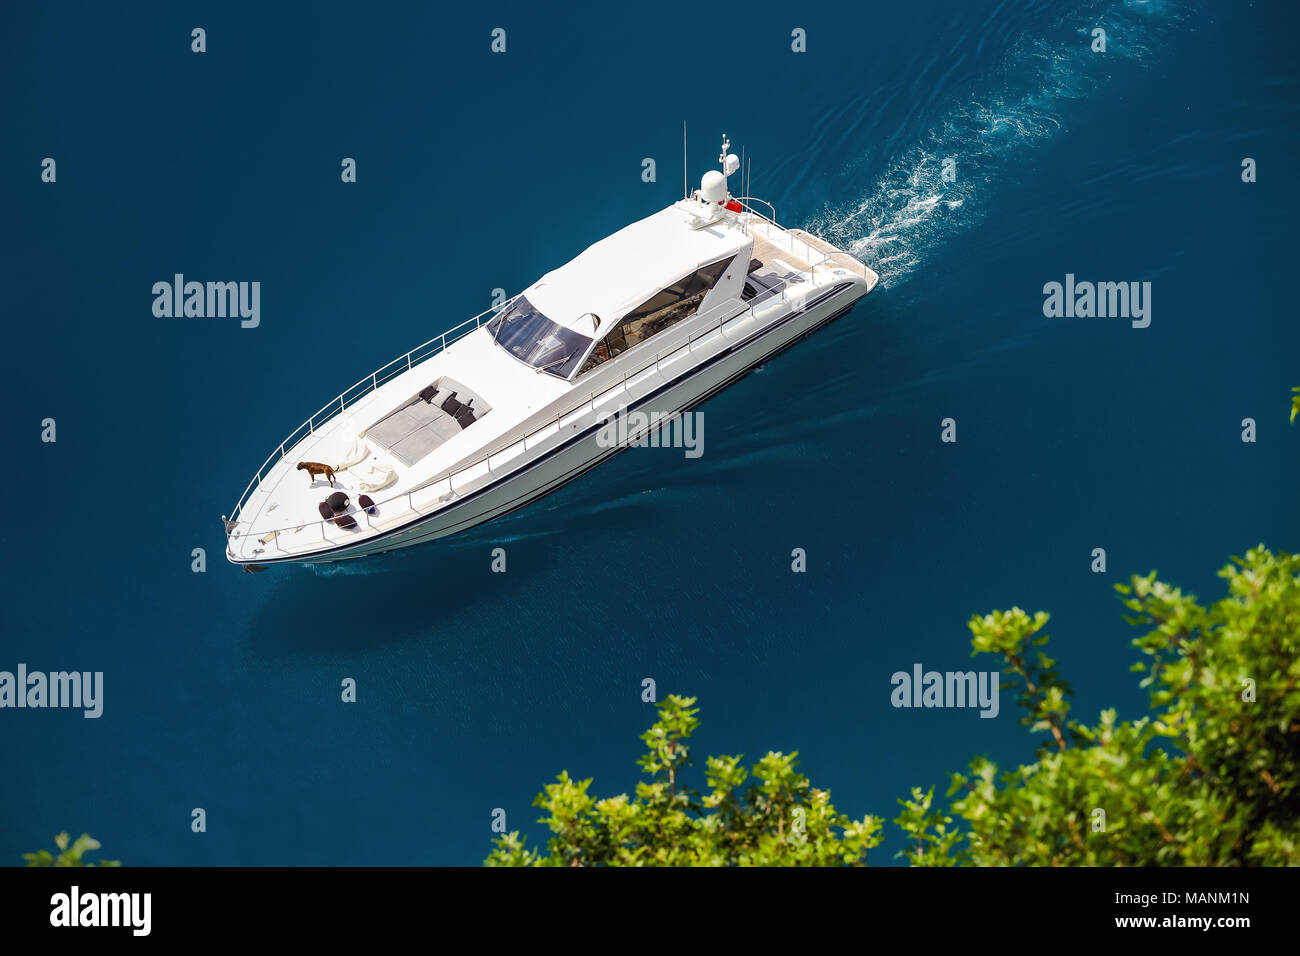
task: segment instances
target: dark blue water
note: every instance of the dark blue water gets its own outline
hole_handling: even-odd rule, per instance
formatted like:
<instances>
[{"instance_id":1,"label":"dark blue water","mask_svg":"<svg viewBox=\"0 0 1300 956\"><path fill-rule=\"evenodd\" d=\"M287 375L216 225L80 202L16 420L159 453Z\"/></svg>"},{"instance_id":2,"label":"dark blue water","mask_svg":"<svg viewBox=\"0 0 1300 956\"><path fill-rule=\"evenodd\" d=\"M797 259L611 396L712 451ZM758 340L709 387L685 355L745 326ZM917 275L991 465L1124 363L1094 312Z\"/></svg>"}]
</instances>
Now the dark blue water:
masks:
<instances>
[{"instance_id":1,"label":"dark blue water","mask_svg":"<svg viewBox=\"0 0 1300 956\"><path fill-rule=\"evenodd\" d=\"M9 453L0 668L103 670L105 713L0 710L0 862L85 829L128 864L476 864L488 852L493 808L539 840L531 797L563 768L609 795L635 786L638 734L652 719L640 681L702 700L697 754L799 749L803 767L845 812L889 815L911 785L943 785L976 752L1013 764L1033 751L1006 698L995 721L961 710L894 710L888 700L894 670L968 667L968 616L1011 605L1052 611L1053 646L1085 718L1112 704L1131 715L1143 704L1112 583L1149 568L1210 600L1222 592L1213 571L1255 543L1295 550L1300 429L1286 424L1289 387L1300 383L1300 342L1291 295L1297 203L1290 167L1298 145L1295 16L1284 2L913 3L794 8L753 3L704 28L699 7L604 6L571 16L526 5L487 12L320 4L292 15L263 5L7 6L3 12L5 446ZM681 120L689 120L691 182L714 164L722 131L753 160L753 192L774 202L781 219L850 246L883 275L883 285L844 318L705 405L705 456L630 451L531 508L457 538L326 572L287 567L247 576L225 564L220 522L257 465L296 423L360 376L529 282L613 230L679 196ZM262 323L153 317L151 285L179 271L194 279L261 281ZM1095 281L1152 281L1152 323L1043 317L1042 286L1069 273ZM341 158L357 158L358 183L339 183ZM189 52L193 26L207 29L208 53ZM808 53L789 52L792 28L808 30ZM944 417L957 419L958 444L938 441ZM488 52L495 26L507 28L507 54ZM1089 572L1094 547L1107 549L1108 574ZM488 571L496 546L508 549L508 573ZM1257 159L1259 182L1241 183L1242 158ZM1108 30L1106 54L1088 49L1094 26ZM658 160L658 182L640 182L642 158ZM790 573L794 547L807 549L808 573ZM345 677L358 681L358 703L339 702ZM57 420L57 443L39 442L43 418ZM192 808L207 810L207 833L190 832ZM57 159L57 183L39 181L45 156ZM207 573L190 571L194 547L207 548ZM1258 442L1239 440L1244 417L1257 420Z\"/></svg>"}]
</instances>

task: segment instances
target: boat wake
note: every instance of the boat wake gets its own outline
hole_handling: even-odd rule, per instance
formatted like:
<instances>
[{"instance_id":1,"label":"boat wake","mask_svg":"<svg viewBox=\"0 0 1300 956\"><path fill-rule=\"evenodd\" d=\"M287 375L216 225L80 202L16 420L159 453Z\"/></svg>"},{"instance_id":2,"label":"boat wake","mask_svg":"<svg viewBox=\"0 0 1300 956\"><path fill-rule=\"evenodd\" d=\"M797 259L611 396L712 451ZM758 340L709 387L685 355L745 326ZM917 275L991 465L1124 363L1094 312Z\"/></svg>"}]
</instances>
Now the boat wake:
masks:
<instances>
[{"instance_id":1,"label":"boat wake","mask_svg":"<svg viewBox=\"0 0 1300 956\"><path fill-rule=\"evenodd\" d=\"M1163 0L1112 0L1078 5L1059 18L1049 38L1023 36L1012 45L984 91L975 91L954 106L913 145L890 163L878 182L857 200L825 209L808 223L807 229L846 249L877 271L884 286L898 286L922 264L932 251L982 218L993 189L1013 179L1023 153L1058 135L1065 127L1066 106L1095 92L1109 79L1109 68L1118 62L1144 62L1159 44L1160 38L1188 16L1186 10ZM1107 31L1107 51L1102 54L1091 51L1092 30L1097 26Z\"/></svg>"}]
</instances>

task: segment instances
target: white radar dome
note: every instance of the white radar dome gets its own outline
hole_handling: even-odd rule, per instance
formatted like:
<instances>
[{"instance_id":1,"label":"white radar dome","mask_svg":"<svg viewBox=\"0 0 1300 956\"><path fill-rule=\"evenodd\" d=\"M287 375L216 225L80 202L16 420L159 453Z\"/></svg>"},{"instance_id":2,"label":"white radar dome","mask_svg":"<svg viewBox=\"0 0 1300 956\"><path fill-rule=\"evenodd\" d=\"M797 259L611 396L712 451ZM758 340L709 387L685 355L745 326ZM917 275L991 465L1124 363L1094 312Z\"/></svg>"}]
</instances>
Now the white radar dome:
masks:
<instances>
[{"instance_id":1,"label":"white radar dome","mask_svg":"<svg viewBox=\"0 0 1300 956\"><path fill-rule=\"evenodd\" d=\"M705 202L718 203L725 201L728 194L726 178L722 173L716 170L711 170L702 176L700 191L700 196Z\"/></svg>"},{"instance_id":2,"label":"white radar dome","mask_svg":"<svg viewBox=\"0 0 1300 956\"><path fill-rule=\"evenodd\" d=\"M735 154L726 154L725 161L725 175L729 176L737 171L740 166L740 160Z\"/></svg>"}]
</instances>

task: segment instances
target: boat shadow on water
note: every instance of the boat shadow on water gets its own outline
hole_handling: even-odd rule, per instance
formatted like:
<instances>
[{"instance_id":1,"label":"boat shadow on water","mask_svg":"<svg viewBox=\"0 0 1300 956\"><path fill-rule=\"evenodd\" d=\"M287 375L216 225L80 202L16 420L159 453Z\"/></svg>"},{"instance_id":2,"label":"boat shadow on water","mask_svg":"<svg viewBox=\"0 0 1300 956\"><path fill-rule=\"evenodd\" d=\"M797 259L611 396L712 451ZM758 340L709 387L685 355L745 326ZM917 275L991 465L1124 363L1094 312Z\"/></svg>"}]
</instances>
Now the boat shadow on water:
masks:
<instances>
[{"instance_id":1,"label":"boat shadow on water","mask_svg":"<svg viewBox=\"0 0 1300 956\"><path fill-rule=\"evenodd\" d=\"M637 480L614 465L606 476L587 475L563 489L485 528L378 556L318 566L276 566L254 579L240 574L239 586L269 584L271 594L249 621L246 644L253 658L272 659L301 655L348 654L411 641L459 641L483 631L483 614L505 623L513 611L525 612L531 595L542 593L569 562L583 560L573 543L557 545L583 529L583 551L608 549L613 554L633 535L651 534L663 518L648 489L629 485ZM621 501L619 507L601 511L599 532L593 533L588 524L592 510L578 485L598 480ZM496 548L506 549L507 570L501 574L491 570Z\"/></svg>"}]
</instances>

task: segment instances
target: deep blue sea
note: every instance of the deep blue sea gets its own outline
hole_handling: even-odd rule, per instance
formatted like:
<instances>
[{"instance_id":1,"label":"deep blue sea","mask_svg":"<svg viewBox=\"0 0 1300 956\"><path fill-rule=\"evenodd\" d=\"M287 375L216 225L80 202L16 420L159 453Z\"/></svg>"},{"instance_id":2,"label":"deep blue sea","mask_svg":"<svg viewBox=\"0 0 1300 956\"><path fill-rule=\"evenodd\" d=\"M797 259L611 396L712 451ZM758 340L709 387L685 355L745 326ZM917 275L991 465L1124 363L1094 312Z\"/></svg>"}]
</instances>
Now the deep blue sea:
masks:
<instances>
[{"instance_id":1,"label":"deep blue sea","mask_svg":"<svg viewBox=\"0 0 1300 956\"><path fill-rule=\"evenodd\" d=\"M1300 340L1294 303L1300 94L1292 3L917 0L824 6L469 5L7 4L0 13L5 428L8 474L0 611L0 669L103 671L104 712L0 709L0 864L84 829L127 864L478 864L489 851L493 809L539 842L532 797L563 768L605 795L631 791L650 707L641 680L701 700L696 755L799 750L802 767L845 813L893 816L912 785L944 787L975 753L1012 765L1033 755L1008 693L996 720L962 709L896 709L889 704L895 670L989 667L969 659L968 617L1013 605L1051 611L1052 648L1087 720L1109 705L1135 716L1145 704L1114 583L1151 570L1210 601L1223 593L1214 571L1255 544L1300 548L1300 424L1288 425L1289 387L1300 384ZM330 570L280 566L251 576L225 563L221 522L257 466L306 415L371 371L681 194L681 121L688 121L690 182L715 165L722 133L753 162L752 193L774 203L780 219L849 247L882 275L882 285L844 317L705 404L705 455L631 450L531 507L459 537ZM261 282L261 323L153 316L151 286L173 277ZM1043 285L1066 278L1152 283L1149 328L1118 319L1044 317ZM489 571L494 547L507 548L507 573ZM342 158L357 160L357 183L340 182ZM956 420L957 443L940 442L942 419ZM791 572L792 549L806 549L807 573ZM351 677L359 700L342 704L339 682ZM1106 549L1107 573L1091 572L1093 548ZM192 28L206 30L206 53L191 52ZM206 548L207 572L192 572L192 549ZM192 809L206 810L207 832L191 832ZM506 29L506 53L490 52L495 27ZM1256 160L1257 182L1242 182L1242 159ZM892 827L880 864L902 846Z\"/></svg>"}]
</instances>

